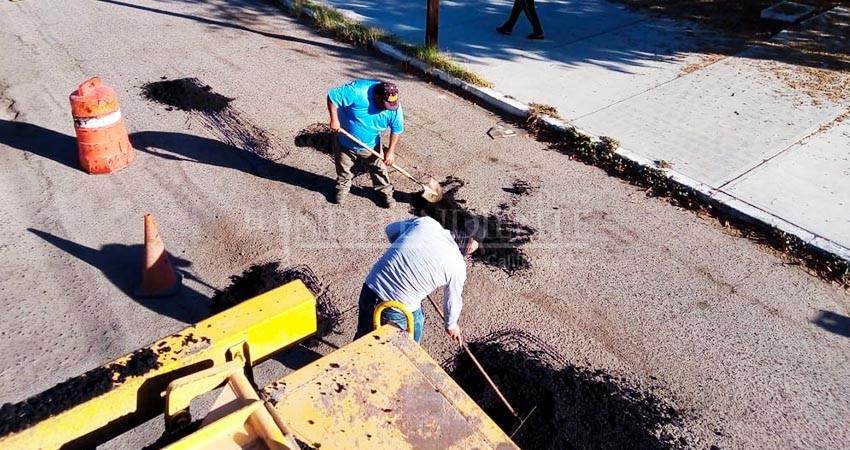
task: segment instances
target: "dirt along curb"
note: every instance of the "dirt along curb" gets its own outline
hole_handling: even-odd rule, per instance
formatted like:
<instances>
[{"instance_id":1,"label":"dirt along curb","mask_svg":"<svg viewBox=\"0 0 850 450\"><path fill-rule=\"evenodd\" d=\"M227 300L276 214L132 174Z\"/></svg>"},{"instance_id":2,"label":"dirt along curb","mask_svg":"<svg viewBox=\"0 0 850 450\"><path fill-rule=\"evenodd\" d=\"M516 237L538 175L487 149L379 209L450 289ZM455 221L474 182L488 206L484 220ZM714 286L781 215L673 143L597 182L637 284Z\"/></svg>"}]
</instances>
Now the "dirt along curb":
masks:
<instances>
[{"instance_id":1,"label":"dirt along curb","mask_svg":"<svg viewBox=\"0 0 850 450\"><path fill-rule=\"evenodd\" d=\"M497 110L525 121L525 125L540 141L551 144L558 150L570 157L601 168L608 173L648 190L647 195L663 197L672 203L692 210L703 216L713 217L725 227L731 227L740 236L778 252L791 260L790 264L804 266L810 273L850 289L850 249L811 232L740 199L691 178L671 168L663 161L654 161L621 147L615 140L604 136L596 136L555 117L535 114L530 106L491 88L471 84L406 54L400 49L386 42L374 41L371 46L376 50L448 85L466 93ZM275 0L289 10L298 8L294 0ZM312 17L313 11L303 8L303 13ZM540 130L549 135L541 138Z\"/></svg>"}]
</instances>

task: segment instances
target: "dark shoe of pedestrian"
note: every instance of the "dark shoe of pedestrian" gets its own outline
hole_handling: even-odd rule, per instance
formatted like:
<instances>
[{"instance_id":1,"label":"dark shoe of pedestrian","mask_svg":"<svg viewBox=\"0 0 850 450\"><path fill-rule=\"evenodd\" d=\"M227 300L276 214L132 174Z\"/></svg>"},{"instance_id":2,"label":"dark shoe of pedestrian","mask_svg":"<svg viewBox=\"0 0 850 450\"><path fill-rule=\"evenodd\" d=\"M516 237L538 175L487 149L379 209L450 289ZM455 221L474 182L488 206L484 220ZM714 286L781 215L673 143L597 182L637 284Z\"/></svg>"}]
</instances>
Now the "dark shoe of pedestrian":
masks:
<instances>
[{"instance_id":1,"label":"dark shoe of pedestrian","mask_svg":"<svg viewBox=\"0 0 850 450\"><path fill-rule=\"evenodd\" d=\"M503 25L504 26L497 27L496 30L499 33L505 35L511 35L512 33L512 29L508 28Z\"/></svg>"},{"instance_id":2,"label":"dark shoe of pedestrian","mask_svg":"<svg viewBox=\"0 0 850 450\"><path fill-rule=\"evenodd\" d=\"M544 39L544 35L541 31L541 33L536 33L536 32L528 35L528 39L536 40L540 40Z\"/></svg>"},{"instance_id":3,"label":"dark shoe of pedestrian","mask_svg":"<svg viewBox=\"0 0 850 450\"><path fill-rule=\"evenodd\" d=\"M379 205L384 208L388 209L392 209L396 206L396 202L392 195L393 194L387 195L380 194L380 199Z\"/></svg>"},{"instance_id":4,"label":"dark shoe of pedestrian","mask_svg":"<svg viewBox=\"0 0 850 450\"><path fill-rule=\"evenodd\" d=\"M345 204L348 195L348 191L346 190L337 190L335 201L336 204L341 206Z\"/></svg>"}]
</instances>

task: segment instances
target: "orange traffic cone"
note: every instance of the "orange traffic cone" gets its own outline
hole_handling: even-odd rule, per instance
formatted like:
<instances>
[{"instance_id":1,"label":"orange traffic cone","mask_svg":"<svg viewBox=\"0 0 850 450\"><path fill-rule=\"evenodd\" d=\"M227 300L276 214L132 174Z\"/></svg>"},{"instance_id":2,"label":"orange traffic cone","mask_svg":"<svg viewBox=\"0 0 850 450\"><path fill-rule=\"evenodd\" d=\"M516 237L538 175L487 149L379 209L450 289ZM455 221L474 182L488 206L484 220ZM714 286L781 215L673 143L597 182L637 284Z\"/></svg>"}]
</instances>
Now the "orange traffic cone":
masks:
<instances>
[{"instance_id":1,"label":"orange traffic cone","mask_svg":"<svg viewBox=\"0 0 850 450\"><path fill-rule=\"evenodd\" d=\"M165 297L175 295L181 287L182 277L179 273L175 271L171 264L163 242L157 230L154 217L147 213L144 217L145 231L145 266L143 270L141 284L134 292L135 296L144 298Z\"/></svg>"}]
</instances>

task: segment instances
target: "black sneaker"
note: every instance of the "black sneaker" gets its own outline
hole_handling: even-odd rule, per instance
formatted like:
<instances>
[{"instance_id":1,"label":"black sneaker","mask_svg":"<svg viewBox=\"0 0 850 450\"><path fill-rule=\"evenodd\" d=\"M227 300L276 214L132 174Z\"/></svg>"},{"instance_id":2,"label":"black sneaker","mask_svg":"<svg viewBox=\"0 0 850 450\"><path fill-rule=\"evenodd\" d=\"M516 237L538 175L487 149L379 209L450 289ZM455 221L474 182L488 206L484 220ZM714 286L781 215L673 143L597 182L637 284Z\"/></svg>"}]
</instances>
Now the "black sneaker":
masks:
<instances>
[{"instance_id":1,"label":"black sneaker","mask_svg":"<svg viewBox=\"0 0 850 450\"><path fill-rule=\"evenodd\" d=\"M496 30L499 33L505 35L510 35L512 34L512 30L508 28L507 28L503 25L504 26L497 27Z\"/></svg>"}]
</instances>

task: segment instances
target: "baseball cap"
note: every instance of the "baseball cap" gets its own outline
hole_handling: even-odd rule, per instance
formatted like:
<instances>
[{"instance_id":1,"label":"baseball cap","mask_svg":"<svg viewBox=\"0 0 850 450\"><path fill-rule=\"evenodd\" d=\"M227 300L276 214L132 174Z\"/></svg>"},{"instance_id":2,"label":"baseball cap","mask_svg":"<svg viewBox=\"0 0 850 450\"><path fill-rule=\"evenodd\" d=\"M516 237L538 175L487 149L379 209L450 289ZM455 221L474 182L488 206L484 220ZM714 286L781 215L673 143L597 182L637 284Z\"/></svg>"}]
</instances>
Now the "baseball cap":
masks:
<instances>
[{"instance_id":1,"label":"baseball cap","mask_svg":"<svg viewBox=\"0 0 850 450\"><path fill-rule=\"evenodd\" d=\"M398 88L396 84L389 82L381 82L376 88L376 92L380 95L383 108L390 110L397 110L399 106L398 100L399 96Z\"/></svg>"}]
</instances>

